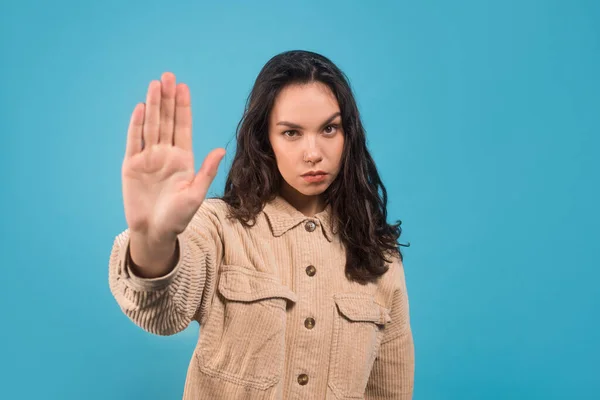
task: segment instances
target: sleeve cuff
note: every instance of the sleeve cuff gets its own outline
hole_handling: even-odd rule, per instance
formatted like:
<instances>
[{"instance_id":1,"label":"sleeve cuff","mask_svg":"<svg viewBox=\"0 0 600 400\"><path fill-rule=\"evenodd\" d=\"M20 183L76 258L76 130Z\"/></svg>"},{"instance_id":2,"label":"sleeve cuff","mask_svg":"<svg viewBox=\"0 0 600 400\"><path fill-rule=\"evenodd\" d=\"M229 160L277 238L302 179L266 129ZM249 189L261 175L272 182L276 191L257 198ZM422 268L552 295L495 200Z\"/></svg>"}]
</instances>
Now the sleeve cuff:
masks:
<instances>
[{"instance_id":1,"label":"sleeve cuff","mask_svg":"<svg viewBox=\"0 0 600 400\"><path fill-rule=\"evenodd\" d=\"M162 289L170 285L178 274L182 267L183 262L187 254L187 243L182 235L178 235L176 243L176 251L178 251L178 261L174 268L167 274L159 277L151 278L146 278L136 275L131 268L130 249L130 241L128 238L126 245L122 247L122 253L120 256L121 265L123 266L122 270L123 276L133 288L146 291L150 291Z\"/></svg>"}]
</instances>

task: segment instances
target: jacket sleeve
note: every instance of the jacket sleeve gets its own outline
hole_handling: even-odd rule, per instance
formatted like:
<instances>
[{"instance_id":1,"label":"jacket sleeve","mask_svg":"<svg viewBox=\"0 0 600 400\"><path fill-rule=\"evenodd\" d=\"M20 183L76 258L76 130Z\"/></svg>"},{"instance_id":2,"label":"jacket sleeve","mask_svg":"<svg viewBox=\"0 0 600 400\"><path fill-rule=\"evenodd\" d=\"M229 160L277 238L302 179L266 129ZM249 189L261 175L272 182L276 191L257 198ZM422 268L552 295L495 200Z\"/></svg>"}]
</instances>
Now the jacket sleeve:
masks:
<instances>
[{"instance_id":1,"label":"jacket sleeve","mask_svg":"<svg viewBox=\"0 0 600 400\"><path fill-rule=\"evenodd\" d=\"M401 261L394 266L398 269L394 275L395 283L391 313L391 321L387 327L367 385L365 396L365 400L409 400L413 398L415 359L413 338L410 323L408 298L403 267Z\"/></svg>"},{"instance_id":2,"label":"jacket sleeve","mask_svg":"<svg viewBox=\"0 0 600 400\"><path fill-rule=\"evenodd\" d=\"M178 261L173 270L164 276L156 278L143 278L135 275L130 267L129 238L129 228L122 232L114 239L109 261L109 288L116 301L126 316L138 326L151 333L164 336L176 334L186 329L193 319L202 324L206 309L215 287L215 279L223 255L222 228L214 208L209 201L205 200L185 230L177 237Z\"/></svg>"}]
</instances>

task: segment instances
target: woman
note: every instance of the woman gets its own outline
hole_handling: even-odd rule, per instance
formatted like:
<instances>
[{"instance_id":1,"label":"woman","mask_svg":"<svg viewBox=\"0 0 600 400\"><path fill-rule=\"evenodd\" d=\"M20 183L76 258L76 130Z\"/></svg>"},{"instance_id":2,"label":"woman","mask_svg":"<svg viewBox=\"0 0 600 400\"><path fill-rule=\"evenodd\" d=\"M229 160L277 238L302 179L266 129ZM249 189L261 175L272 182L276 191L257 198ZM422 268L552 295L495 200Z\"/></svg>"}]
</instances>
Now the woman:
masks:
<instances>
[{"instance_id":1,"label":"woman","mask_svg":"<svg viewBox=\"0 0 600 400\"><path fill-rule=\"evenodd\" d=\"M193 321L200 323L200 336L188 369L183 399L411 399L413 389L414 353L402 259L397 243L401 226L386 224L387 195L367 147L356 103L345 75L328 59L312 52L292 51L276 55L265 65L256 80L238 128L236 152L222 198L205 198L225 151L221 147L210 152L196 175L194 170L189 89L169 73L150 83L146 103L137 105L131 117L122 172L124 205L128 229L116 237L110 259L110 289L124 313L144 330L159 335L171 335L182 331Z\"/></svg>"}]
</instances>

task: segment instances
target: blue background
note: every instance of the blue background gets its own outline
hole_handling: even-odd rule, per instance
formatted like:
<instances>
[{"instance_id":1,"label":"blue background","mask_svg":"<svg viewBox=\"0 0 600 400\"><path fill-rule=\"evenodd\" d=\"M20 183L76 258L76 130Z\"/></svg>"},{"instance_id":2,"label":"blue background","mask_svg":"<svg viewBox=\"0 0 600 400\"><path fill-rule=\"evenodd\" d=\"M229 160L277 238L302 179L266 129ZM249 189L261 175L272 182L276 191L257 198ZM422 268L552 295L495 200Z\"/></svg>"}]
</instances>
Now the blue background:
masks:
<instances>
[{"instance_id":1,"label":"blue background","mask_svg":"<svg viewBox=\"0 0 600 400\"><path fill-rule=\"evenodd\" d=\"M197 324L175 337L154 337L132 324L121 312L109 292L107 274L109 252L115 236L126 227L122 205L120 171L130 114L137 102L144 101L148 83L168 70L191 87L194 119L194 146L197 167L213 147L227 147L228 151L211 191L220 194L234 151L234 131L254 79L265 61L281 51L300 48L320 52L335 61L350 77L367 130L369 145L390 194L390 220L403 219L406 270L417 359L415 399L600 399L600 303L599 222L600 1L421 1L375 2L329 1L301 2L190 2L128 1L81 2L29 1L3 2L0 14L0 115L2 194L1 250L2 255L0 355L1 399L180 399L185 375L198 332Z\"/></svg>"}]
</instances>

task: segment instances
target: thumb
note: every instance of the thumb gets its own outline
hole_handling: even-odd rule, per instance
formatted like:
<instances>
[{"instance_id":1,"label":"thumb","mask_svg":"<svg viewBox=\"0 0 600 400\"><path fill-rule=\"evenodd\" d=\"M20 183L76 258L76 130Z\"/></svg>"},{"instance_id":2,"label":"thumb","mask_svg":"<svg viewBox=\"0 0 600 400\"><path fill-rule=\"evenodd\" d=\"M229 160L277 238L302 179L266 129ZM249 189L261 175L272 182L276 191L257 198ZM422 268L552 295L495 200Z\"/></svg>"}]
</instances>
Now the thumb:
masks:
<instances>
[{"instance_id":1,"label":"thumb","mask_svg":"<svg viewBox=\"0 0 600 400\"><path fill-rule=\"evenodd\" d=\"M195 198L204 200L209 187L216 176L218 169L220 163L226 153L225 149L221 148L215 148L206 157L203 162L200 169L194 178L192 185L193 194Z\"/></svg>"}]
</instances>

